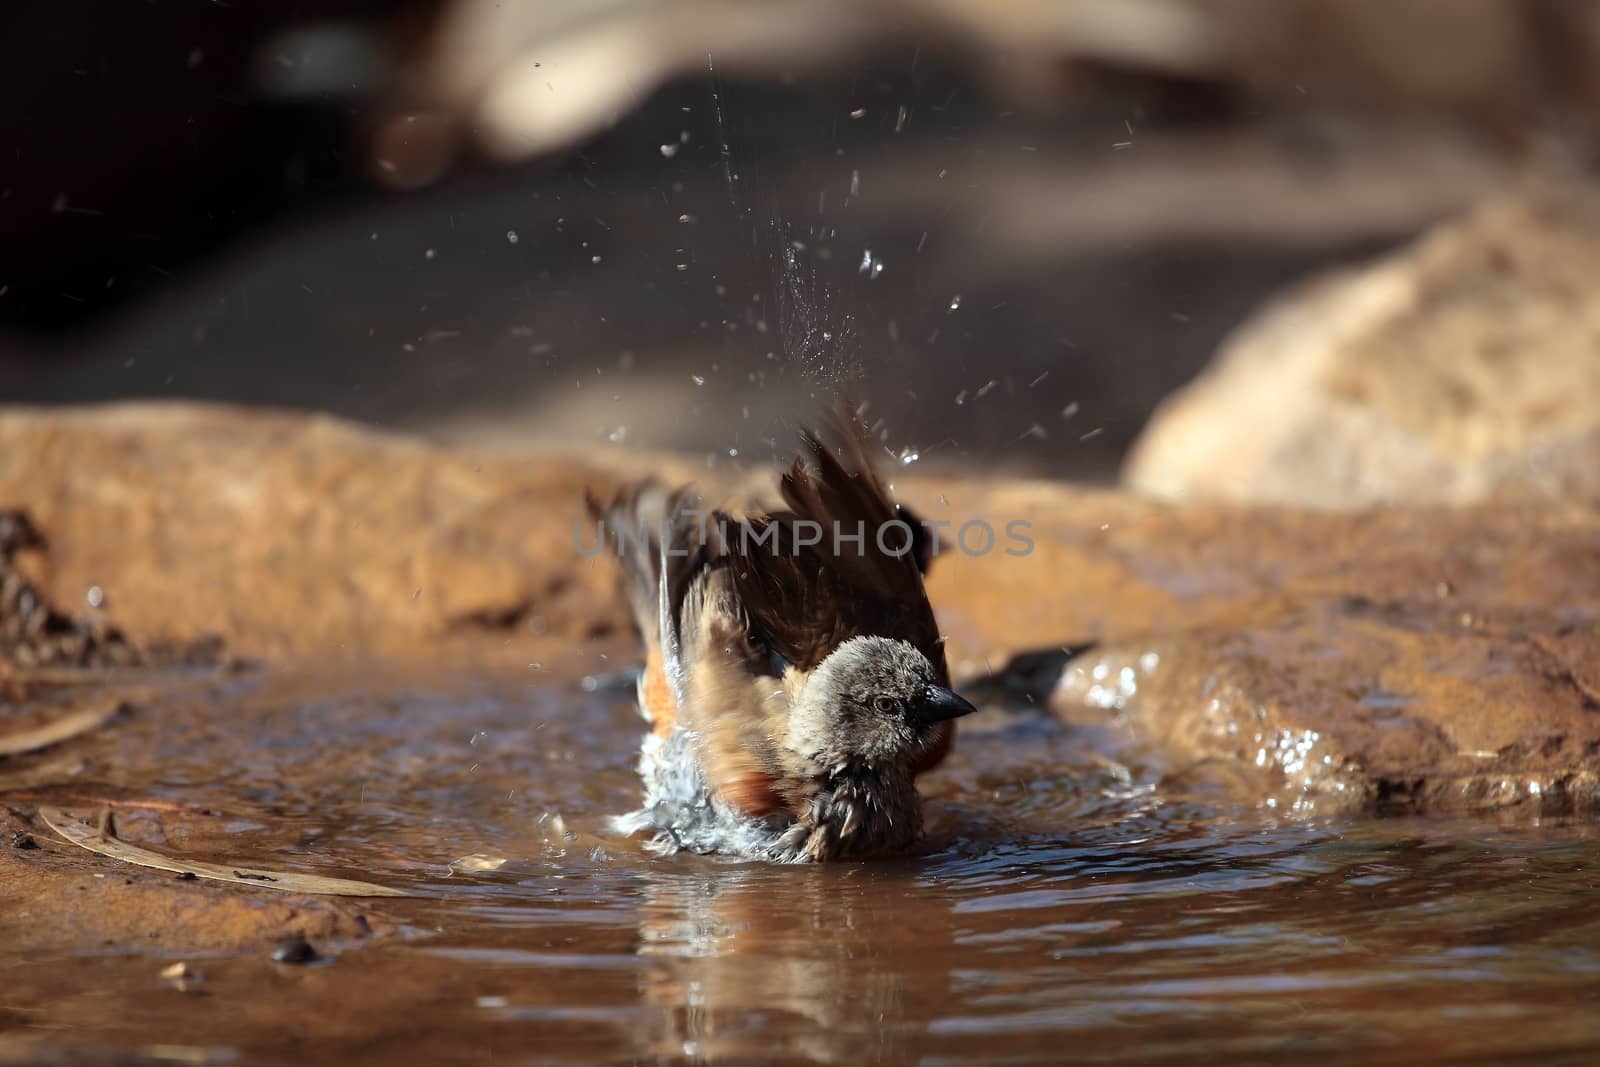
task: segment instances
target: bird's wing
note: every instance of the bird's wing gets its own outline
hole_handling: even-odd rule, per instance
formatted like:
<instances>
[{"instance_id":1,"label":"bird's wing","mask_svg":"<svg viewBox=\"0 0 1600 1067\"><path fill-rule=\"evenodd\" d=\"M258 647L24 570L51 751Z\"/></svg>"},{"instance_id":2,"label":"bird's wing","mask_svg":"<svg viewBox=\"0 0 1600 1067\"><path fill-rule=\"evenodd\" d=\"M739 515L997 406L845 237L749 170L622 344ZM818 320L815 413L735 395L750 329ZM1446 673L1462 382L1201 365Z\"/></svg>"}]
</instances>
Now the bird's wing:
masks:
<instances>
[{"instance_id":1,"label":"bird's wing","mask_svg":"<svg viewBox=\"0 0 1600 1067\"><path fill-rule=\"evenodd\" d=\"M590 516L600 523L601 541L619 556L621 586L646 652L646 668L639 689L641 707L658 735L669 733L686 695L686 677L677 618L691 588L706 566L712 552L699 499L690 486L669 491L652 478L621 487L607 503L587 493L585 499Z\"/></svg>"},{"instance_id":2,"label":"bird's wing","mask_svg":"<svg viewBox=\"0 0 1600 1067\"><path fill-rule=\"evenodd\" d=\"M942 684L948 683L948 670L936 621L925 591L922 574L929 548L926 531L907 510L895 506L873 468L862 428L851 412L843 411L835 418L838 447L832 449L810 430L802 433L803 449L780 483L786 509L749 518L726 534L737 594L755 629L775 652L803 671L811 670L842 642L858 635L875 635L905 640L921 650L935 666ZM821 544L802 545L820 532Z\"/></svg>"},{"instance_id":3,"label":"bird's wing","mask_svg":"<svg viewBox=\"0 0 1600 1067\"><path fill-rule=\"evenodd\" d=\"M788 712L788 694L770 670L770 656L753 641L748 620L738 600L727 557L714 560L699 574L684 602L680 619L688 692L682 706L682 721L696 735L698 751L707 780L727 804L755 818L773 814L784 806L774 734Z\"/></svg>"},{"instance_id":4,"label":"bird's wing","mask_svg":"<svg viewBox=\"0 0 1600 1067\"><path fill-rule=\"evenodd\" d=\"M588 497L590 515L604 523L608 546L619 553L622 586L646 650L645 672L638 689L641 708L658 736L667 736L678 723L694 733L697 753L709 784L732 806L754 817L769 815L783 806L773 784L778 780L770 723L786 713L787 697L770 672L770 656L751 642L748 619L740 606L722 544L691 489L666 490L652 479L622 488L607 504Z\"/></svg>"}]
</instances>

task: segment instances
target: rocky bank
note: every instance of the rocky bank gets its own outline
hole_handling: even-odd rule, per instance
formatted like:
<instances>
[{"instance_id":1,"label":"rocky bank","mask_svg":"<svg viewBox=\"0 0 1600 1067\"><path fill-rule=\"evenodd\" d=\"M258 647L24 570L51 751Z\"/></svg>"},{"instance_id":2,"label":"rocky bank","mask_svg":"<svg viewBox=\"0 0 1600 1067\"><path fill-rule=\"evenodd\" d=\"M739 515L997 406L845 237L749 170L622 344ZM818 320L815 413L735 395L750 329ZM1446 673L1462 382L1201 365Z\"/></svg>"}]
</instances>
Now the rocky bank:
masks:
<instances>
[{"instance_id":1,"label":"rocky bank","mask_svg":"<svg viewBox=\"0 0 1600 1067\"><path fill-rule=\"evenodd\" d=\"M1253 797L1276 806L1322 810L1401 805L1432 810L1523 803L1590 806L1596 796L1600 711L1600 510L1585 503L1546 502L1536 507L1412 508L1341 513L1218 504L1171 505L1113 491L920 472L896 486L925 516L961 524L1025 521L1034 547L1024 556L947 550L932 572L932 592L959 676L974 680L1028 651L1095 643L1069 664L1049 698L1068 717L1121 717L1180 764L1226 765ZM593 641L628 640L608 562L580 555L582 488L649 471L695 480L710 494L745 500L764 492L771 473L631 453L499 455L447 450L318 417L206 407L132 405L0 414L0 503L28 509L50 546L19 557L47 599L78 606L94 588L104 614L141 644L220 638L234 656L275 664L399 661L526 668Z\"/></svg>"}]
</instances>

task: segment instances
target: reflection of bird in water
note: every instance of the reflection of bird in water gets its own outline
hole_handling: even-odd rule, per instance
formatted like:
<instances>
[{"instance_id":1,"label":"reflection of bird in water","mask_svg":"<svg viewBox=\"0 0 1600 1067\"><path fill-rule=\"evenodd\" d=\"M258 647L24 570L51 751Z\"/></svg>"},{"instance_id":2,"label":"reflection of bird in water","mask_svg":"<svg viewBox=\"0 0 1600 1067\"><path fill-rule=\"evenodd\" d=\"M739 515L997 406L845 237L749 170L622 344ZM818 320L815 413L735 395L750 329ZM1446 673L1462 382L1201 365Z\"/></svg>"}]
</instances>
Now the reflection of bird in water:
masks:
<instances>
[{"instance_id":1,"label":"reflection of bird in water","mask_svg":"<svg viewBox=\"0 0 1600 1067\"><path fill-rule=\"evenodd\" d=\"M639 687L640 708L654 727L639 762L647 793L643 807L618 823L625 832L650 831L659 849L720 852L794 862L866 857L904 851L918 839L922 820L915 778L944 759L954 738L954 719L975 709L951 690L942 640L923 586L923 572L935 550L930 533L907 509L893 504L872 469L861 428L853 415L844 415L837 450L806 432L805 450L780 482L786 509L743 519L701 511L688 489L669 491L650 481L624 489L605 507L591 499L591 511L614 535L621 555L623 583L647 650L647 668Z\"/></svg>"},{"instance_id":2,"label":"reflection of bird in water","mask_svg":"<svg viewBox=\"0 0 1600 1067\"><path fill-rule=\"evenodd\" d=\"M649 1036L655 1055L707 1060L806 1060L825 1063L903 1056L906 1038L923 1032L930 1011L948 999L947 957L927 968L917 961L951 951L950 917L945 908L882 883L906 879L911 870L897 865L875 868L824 865L800 871L746 865L718 866L689 873L653 873L641 913L639 954L655 963L644 971L643 1001L662 1013L662 1030ZM927 923L914 920L920 909L930 913Z\"/></svg>"}]
</instances>

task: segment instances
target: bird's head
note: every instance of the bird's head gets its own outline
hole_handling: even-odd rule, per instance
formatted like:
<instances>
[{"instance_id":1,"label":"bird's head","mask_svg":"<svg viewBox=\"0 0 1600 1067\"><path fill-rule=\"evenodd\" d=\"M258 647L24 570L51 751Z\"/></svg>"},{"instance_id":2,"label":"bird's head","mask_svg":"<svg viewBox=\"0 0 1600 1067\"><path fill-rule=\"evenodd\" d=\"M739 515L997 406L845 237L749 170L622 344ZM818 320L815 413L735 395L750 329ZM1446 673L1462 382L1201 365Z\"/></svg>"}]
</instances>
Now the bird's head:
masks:
<instances>
[{"instance_id":1,"label":"bird's head","mask_svg":"<svg viewBox=\"0 0 1600 1067\"><path fill-rule=\"evenodd\" d=\"M917 766L926 747L940 739L943 724L974 711L975 707L938 681L937 669L926 655L908 642L878 636L861 636L845 641L823 659L807 679L790 714L789 743L796 753L832 773L885 770Z\"/></svg>"},{"instance_id":2,"label":"bird's head","mask_svg":"<svg viewBox=\"0 0 1600 1067\"><path fill-rule=\"evenodd\" d=\"M841 643L810 673L791 708L786 741L790 754L806 771L798 820L780 844L780 853L813 860L875 855L903 850L917 838L921 823L915 777L932 753L949 744L949 721L973 712L975 707L938 681L939 672L925 654L906 641L863 635Z\"/></svg>"}]
</instances>

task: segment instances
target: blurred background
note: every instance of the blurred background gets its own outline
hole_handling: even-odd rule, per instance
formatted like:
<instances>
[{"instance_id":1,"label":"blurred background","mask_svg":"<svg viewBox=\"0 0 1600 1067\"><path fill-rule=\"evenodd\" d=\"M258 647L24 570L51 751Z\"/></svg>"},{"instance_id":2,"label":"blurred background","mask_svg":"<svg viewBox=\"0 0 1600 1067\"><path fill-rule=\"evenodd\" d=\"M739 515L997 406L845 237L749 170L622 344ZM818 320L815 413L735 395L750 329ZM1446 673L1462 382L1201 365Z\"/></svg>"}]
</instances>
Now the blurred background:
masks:
<instances>
[{"instance_id":1,"label":"blurred background","mask_svg":"<svg viewBox=\"0 0 1600 1067\"><path fill-rule=\"evenodd\" d=\"M1273 295L1313 273L1383 254L1532 173L1586 173L1600 116L1600 6L1580 0L903 0L875 3L726 0L167 0L115 3L9 4L0 21L6 104L0 118L0 401L31 404L188 397L324 411L449 442L663 447L762 461L791 447L786 427L819 388L858 376L902 455L1109 481L1158 403L1204 367L1230 332Z\"/></svg>"}]
</instances>

